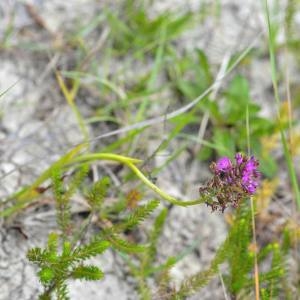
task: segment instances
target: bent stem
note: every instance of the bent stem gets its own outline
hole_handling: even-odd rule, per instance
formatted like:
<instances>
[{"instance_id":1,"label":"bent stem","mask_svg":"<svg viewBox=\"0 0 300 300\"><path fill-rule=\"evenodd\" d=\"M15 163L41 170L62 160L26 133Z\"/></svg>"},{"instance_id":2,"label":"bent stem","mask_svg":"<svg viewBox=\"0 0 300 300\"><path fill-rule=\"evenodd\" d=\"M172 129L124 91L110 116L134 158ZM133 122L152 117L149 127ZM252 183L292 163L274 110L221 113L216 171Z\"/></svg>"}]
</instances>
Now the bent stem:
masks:
<instances>
[{"instance_id":1,"label":"bent stem","mask_svg":"<svg viewBox=\"0 0 300 300\"><path fill-rule=\"evenodd\" d=\"M172 204L184 207L204 203L210 200L207 195L200 195L199 199L190 201L181 201L167 194L150 181L150 180L134 165L143 161L132 158L110 153L95 153L76 155L82 147L80 146L71 151L56 162L43 173L31 186L23 188L23 189L9 197L0 204L0 207L5 204L9 203L12 199L16 202L11 206L3 210L0 210L0 217L8 217L20 211L28 205L30 204L33 199L40 195L37 189L40 185L50 178L53 170L58 167L65 169L77 163L79 164L91 162L96 160L115 161L125 165L132 170L139 179L147 186L165 200Z\"/></svg>"},{"instance_id":2,"label":"bent stem","mask_svg":"<svg viewBox=\"0 0 300 300\"><path fill-rule=\"evenodd\" d=\"M181 201L171 196L163 191L146 177L135 165L135 164L143 161L123 156L109 153L95 153L93 154L88 154L79 156L74 159L72 163L81 163L93 160L103 160L116 161L125 165L132 170L137 177L148 187L151 189L165 200L172 204L186 207L187 206L195 205L203 203L208 200L206 195L200 196L200 198L196 200L186 201Z\"/></svg>"}]
</instances>

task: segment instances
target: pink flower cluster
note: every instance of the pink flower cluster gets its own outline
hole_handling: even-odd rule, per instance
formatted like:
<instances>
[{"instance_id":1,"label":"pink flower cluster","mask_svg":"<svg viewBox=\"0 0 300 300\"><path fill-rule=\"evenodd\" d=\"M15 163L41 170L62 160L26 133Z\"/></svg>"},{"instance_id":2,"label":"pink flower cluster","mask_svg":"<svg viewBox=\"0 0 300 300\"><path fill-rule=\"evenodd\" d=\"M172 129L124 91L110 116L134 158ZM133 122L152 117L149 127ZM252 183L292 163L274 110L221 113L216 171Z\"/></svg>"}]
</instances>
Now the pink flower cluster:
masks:
<instances>
[{"instance_id":1,"label":"pink flower cluster","mask_svg":"<svg viewBox=\"0 0 300 300\"><path fill-rule=\"evenodd\" d=\"M234 184L241 185L248 194L250 195L254 194L259 184L260 176L258 169L259 164L258 160L253 157L255 156L248 157L244 155L244 157L241 153L237 153L235 156L236 163L234 165L228 157L224 157L219 159L216 164L214 170L214 174L225 176L228 184Z\"/></svg>"},{"instance_id":2,"label":"pink flower cluster","mask_svg":"<svg viewBox=\"0 0 300 300\"><path fill-rule=\"evenodd\" d=\"M259 162L253 156L249 157L238 152L235 156L235 161L233 162L227 157L220 158L216 163L212 163L211 168L214 175L212 179L206 184L206 186L199 189L200 193L204 193L210 200L206 201L207 205L211 206L213 210L219 209L223 211L230 203L235 207L237 207L241 200L254 194L256 191L260 181L260 173L258 170Z\"/></svg>"}]
</instances>

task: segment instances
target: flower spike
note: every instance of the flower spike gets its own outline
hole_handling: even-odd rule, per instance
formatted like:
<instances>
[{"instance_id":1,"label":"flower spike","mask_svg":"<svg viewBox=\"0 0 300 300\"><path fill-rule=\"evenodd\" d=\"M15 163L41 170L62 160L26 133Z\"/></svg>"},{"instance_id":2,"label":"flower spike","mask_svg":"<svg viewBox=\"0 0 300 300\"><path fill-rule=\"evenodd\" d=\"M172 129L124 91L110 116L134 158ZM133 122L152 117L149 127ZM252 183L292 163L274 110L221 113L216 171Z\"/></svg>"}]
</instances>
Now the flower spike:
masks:
<instances>
[{"instance_id":1,"label":"flower spike","mask_svg":"<svg viewBox=\"0 0 300 300\"><path fill-rule=\"evenodd\" d=\"M203 187L199 189L200 194L206 195L210 200L205 203L211 207L213 211L218 209L223 212L230 204L234 207L237 207L242 200L254 194L259 186L260 180L260 172L258 171L259 161L253 156L249 157L238 152L235 156L235 162L233 162L227 157L220 158L216 163L212 163L210 167L214 175L210 181Z\"/></svg>"}]
</instances>

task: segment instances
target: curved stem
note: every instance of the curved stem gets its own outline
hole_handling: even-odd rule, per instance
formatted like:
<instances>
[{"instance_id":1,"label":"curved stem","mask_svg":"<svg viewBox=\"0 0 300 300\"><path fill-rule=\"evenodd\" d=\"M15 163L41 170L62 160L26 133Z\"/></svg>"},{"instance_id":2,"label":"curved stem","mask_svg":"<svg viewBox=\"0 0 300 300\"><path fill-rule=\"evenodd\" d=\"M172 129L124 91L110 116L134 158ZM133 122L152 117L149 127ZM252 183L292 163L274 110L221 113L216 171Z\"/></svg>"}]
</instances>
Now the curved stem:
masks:
<instances>
[{"instance_id":1,"label":"curved stem","mask_svg":"<svg viewBox=\"0 0 300 300\"><path fill-rule=\"evenodd\" d=\"M123 156L109 153L94 153L92 154L87 154L79 156L73 159L73 162L78 163L94 160L107 160L120 162L130 168L141 181L147 186L160 196L165 200L175 205L184 206L188 206L195 205L203 203L207 200L205 196L203 196L196 200L188 201L181 201L171 196L163 191L149 180L134 164L142 161L136 159Z\"/></svg>"}]
</instances>

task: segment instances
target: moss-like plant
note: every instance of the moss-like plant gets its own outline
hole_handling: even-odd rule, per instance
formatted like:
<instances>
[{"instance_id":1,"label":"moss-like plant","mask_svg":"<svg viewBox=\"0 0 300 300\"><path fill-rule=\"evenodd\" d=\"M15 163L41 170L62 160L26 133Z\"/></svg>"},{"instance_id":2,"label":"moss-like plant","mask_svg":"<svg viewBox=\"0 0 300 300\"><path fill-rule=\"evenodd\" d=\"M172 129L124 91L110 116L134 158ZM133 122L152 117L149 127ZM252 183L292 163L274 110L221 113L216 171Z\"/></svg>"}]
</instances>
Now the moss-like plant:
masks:
<instances>
[{"instance_id":1,"label":"moss-like plant","mask_svg":"<svg viewBox=\"0 0 300 300\"><path fill-rule=\"evenodd\" d=\"M39 267L38 276L44 288L39 299L50 299L55 293L57 299L68 299L68 292L67 281L71 279L100 280L104 275L100 268L93 264L86 264L86 260L102 253L109 247L121 254L128 263L132 274L137 280L139 292L142 300L152 299L154 294L148 284L148 278L156 278L157 287L155 294L159 293L165 299L182 299L193 294L208 283L219 271L220 265L227 262L229 267L228 272L224 274L224 282L230 294L235 297L242 295L251 295L254 284L253 272L255 263L253 250L251 250L252 237L251 210L246 199L254 194L259 182L258 161L253 157L248 157L239 153L235 157L235 163L226 156L211 165L213 176L200 190L199 200L183 201L174 198L161 190L142 173L136 165L139 161L134 159L108 153L91 154L72 156L68 155L58 161L37 180L39 184L49 178L52 180L51 186L56 205L58 232L50 233L47 244L45 248L34 248L28 251L28 259ZM86 180L90 162L99 159L112 160L126 165L144 184L155 192L163 199L174 205L186 206L205 203L214 210L224 211L229 205L237 208L234 224L231 228L226 239L217 251L215 257L208 268L186 279L178 289L173 288L169 270L179 260L175 257L170 257L164 263L156 264L157 241L161 234L164 222L167 216L167 210L163 209L155 219L146 244L140 244L126 238L126 234L134 229L152 213L158 206L160 202L154 199L143 204L136 203L131 207L124 205L106 204L105 200L110 184L109 179L105 177L88 187ZM268 270L260 273L260 281L261 293L265 299L279 295L282 290L282 281L285 271L283 267L286 244L286 240L282 247L277 244L268 245L257 253L257 259L259 264L271 261ZM77 229L71 217L71 201L75 192L82 190L80 186L84 186L83 194L90 208L88 216ZM89 240L85 237L93 219L100 229ZM33 191L42 190L34 184L16 195L23 200L25 195L31 195ZM73 173L66 181L64 172L73 167ZM129 255L134 255L134 260L129 259Z\"/></svg>"}]
</instances>

